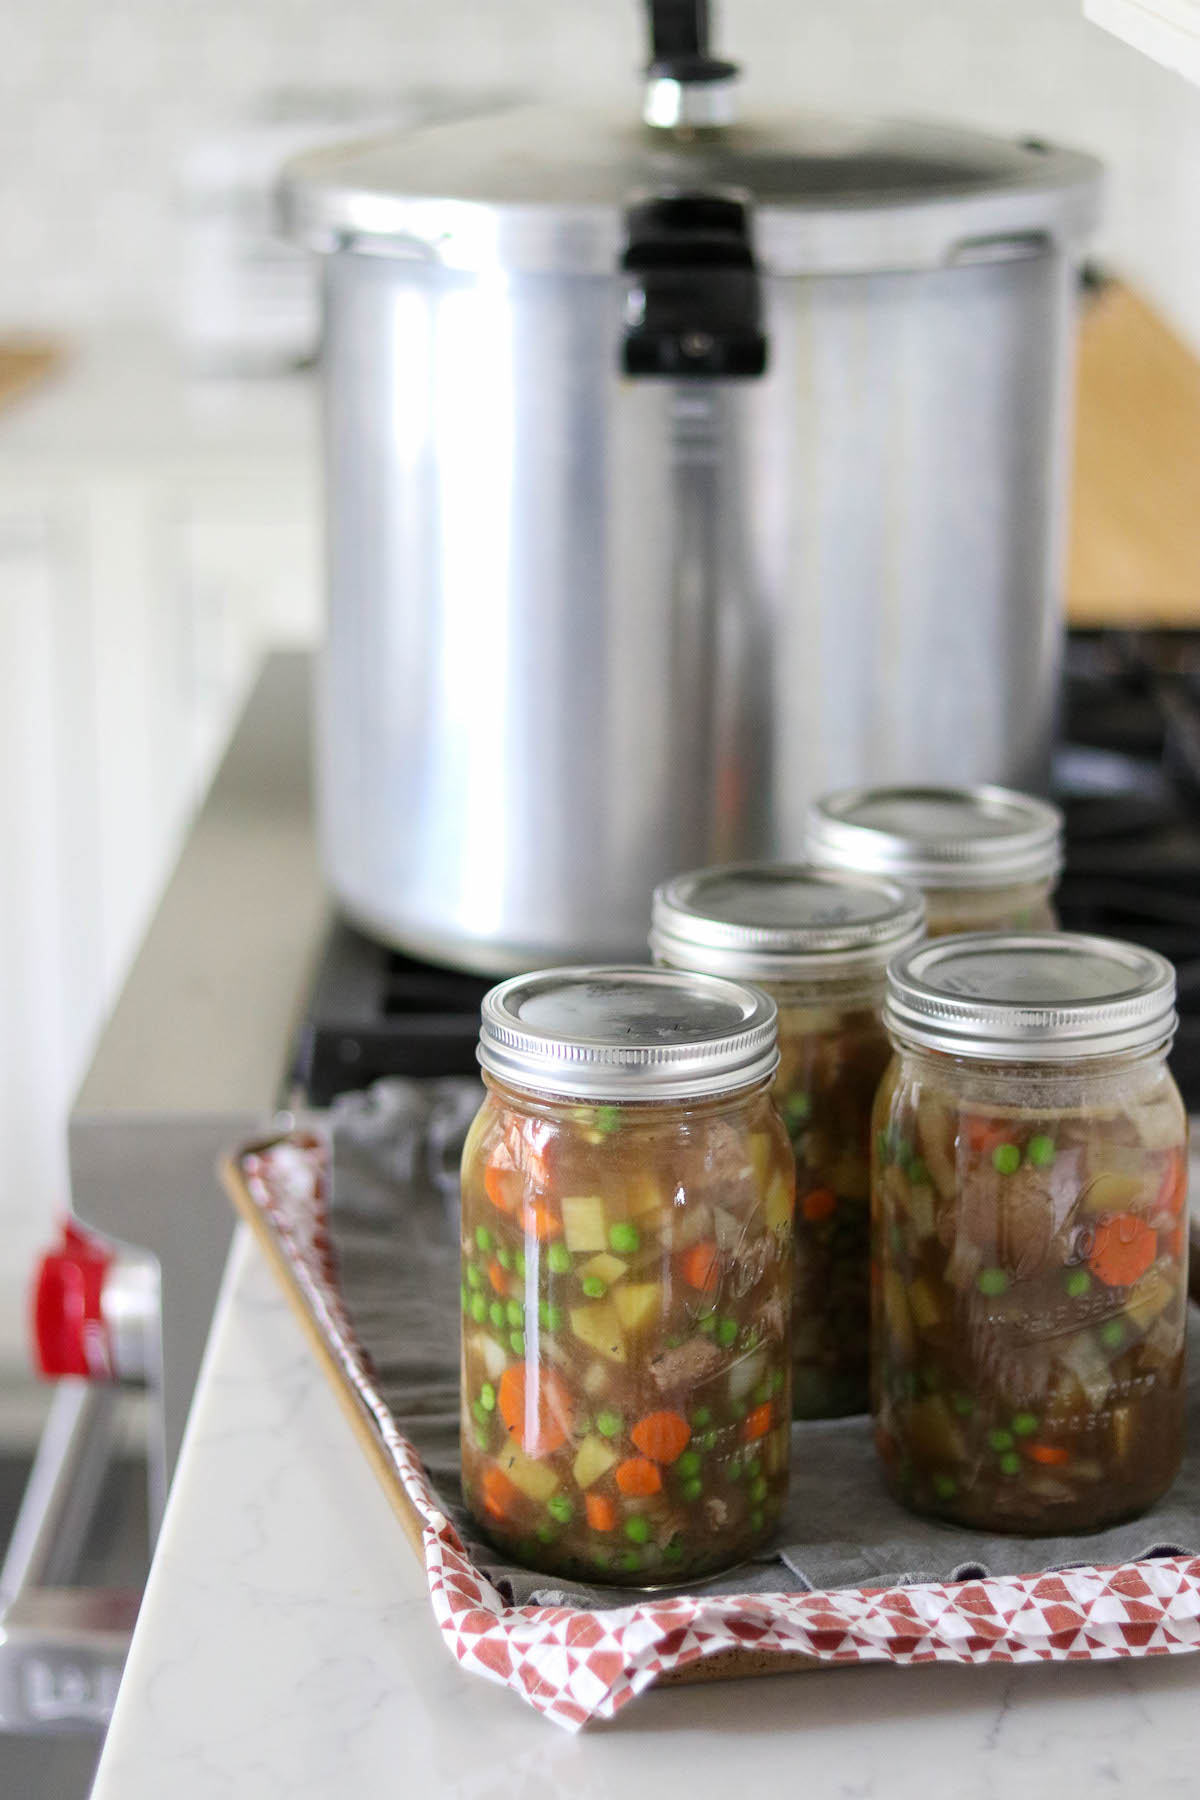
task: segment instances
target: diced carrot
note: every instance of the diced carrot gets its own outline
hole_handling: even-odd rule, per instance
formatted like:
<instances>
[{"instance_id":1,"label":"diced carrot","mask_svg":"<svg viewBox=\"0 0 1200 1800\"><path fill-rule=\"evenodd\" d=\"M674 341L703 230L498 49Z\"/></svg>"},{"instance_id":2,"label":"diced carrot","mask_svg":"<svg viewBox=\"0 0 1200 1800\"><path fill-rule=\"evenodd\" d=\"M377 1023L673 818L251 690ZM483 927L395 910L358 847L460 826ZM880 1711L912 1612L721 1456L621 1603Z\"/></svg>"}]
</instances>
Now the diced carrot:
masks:
<instances>
[{"instance_id":1,"label":"diced carrot","mask_svg":"<svg viewBox=\"0 0 1200 1800\"><path fill-rule=\"evenodd\" d=\"M830 1189L816 1189L804 1196L800 1203L800 1207L803 1217L810 1223L820 1222L831 1217L836 1208L836 1197Z\"/></svg>"},{"instance_id":2,"label":"diced carrot","mask_svg":"<svg viewBox=\"0 0 1200 1800\"><path fill-rule=\"evenodd\" d=\"M532 1458L552 1454L566 1442L571 1423L571 1405L569 1391L559 1375L548 1367L538 1366L533 1370L535 1390L531 1398L527 1382L527 1366L523 1361L509 1364L502 1374L498 1386L498 1405L504 1425L522 1450Z\"/></svg>"},{"instance_id":3,"label":"diced carrot","mask_svg":"<svg viewBox=\"0 0 1200 1800\"><path fill-rule=\"evenodd\" d=\"M510 1214L515 1211L520 1202L523 1186L521 1179L514 1171L501 1168L491 1162L485 1169L484 1182L487 1197L498 1210Z\"/></svg>"},{"instance_id":4,"label":"diced carrot","mask_svg":"<svg viewBox=\"0 0 1200 1800\"><path fill-rule=\"evenodd\" d=\"M645 1497L661 1491L662 1481L658 1467L652 1462L642 1457L629 1459L619 1464L615 1471L615 1479L620 1492L629 1497Z\"/></svg>"},{"instance_id":5,"label":"diced carrot","mask_svg":"<svg viewBox=\"0 0 1200 1800\"><path fill-rule=\"evenodd\" d=\"M1109 1287L1131 1286L1145 1273L1155 1259L1157 1248L1157 1235L1139 1215L1132 1213L1121 1213L1096 1225L1092 1248L1088 1258L1089 1269Z\"/></svg>"},{"instance_id":6,"label":"diced carrot","mask_svg":"<svg viewBox=\"0 0 1200 1800\"><path fill-rule=\"evenodd\" d=\"M1060 1466L1069 1462L1069 1451L1061 1446L1035 1443L1027 1446L1027 1454L1030 1459L1044 1466Z\"/></svg>"},{"instance_id":7,"label":"diced carrot","mask_svg":"<svg viewBox=\"0 0 1200 1800\"><path fill-rule=\"evenodd\" d=\"M706 1293L716 1291L720 1276L718 1247L714 1241L704 1240L690 1247L679 1260L682 1279L693 1289Z\"/></svg>"},{"instance_id":8,"label":"diced carrot","mask_svg":"<svg viewBox=\"0 0 1200 1800\"><path fill-rule=\"evenodd\" d=\"M598 1532L610 1532L614 1530L617 1522L615 1506L610 1496L588 1492L585 1503L587 1522L590 1528Z\"/></svg>"},{"instance_id":9,"label":"diced carrot","mask_svg":"<svg viewBox=\"0 0 1200 1800\"><path fill-rule=\"evenodd\" d=\"M635 1447L645 1456L660 1464L673 1464L686 1448L691 1436L691 1428L681 1414L664 1409L641 1418L633 1427L630 1434Z\"/></svg>"},{"instance_id":10,"label":"diced carrot","mask_svg":"<svg viewBox=\"0 0 1200 1800\"><path fill-rule=\"evenodd\" d=\"M769 1401L752 1409L745 1419L742 1434L745 1441L750 1442L765 1436L770 1429L772 1420L772 1408Z\"/></svg>"},{"instance_id":11,"label":"diced carrot","mask_svg":"<svg viewBox=\"0 0 1200 1800\"><path fill-rule=\"evenodd\" d=\"M993 1120L983 1117L975 1116L967 1119L965 1128L968 1146L974 1152L980 1154L986 1153L1011 1140L1013 1128L1012 1121Z\"/></svg>"},{"instance_id":12,"label":"diced carrot","mask_svg":"<svg viewBox=\"0 0 1200 1800\"><path fill-rule=\"evenodd\" d=\"M1178 1214L1183 1211L1187 1197L1187 1160L1180 1154L1172 1152L1168 1159L1156 1201L1156 1208Z\"/></svg>"},{"instance_id":13,"label":"diced carrot","mask_svg":"<svg viewBox=\"0 0 1200 1800\"><path fill-rule=\"evenodd\" d=\"M545 1201L535 1200L526 1205L523 1212L523 1224L526 1232L543 1242L556 1238L563 1233L563 1222Z\"/></svg>"},{"instance_id":14,"label":"diced carrot","mask_svg":"<svg viewBox=\"0 0 1200 1800\"><path fill-rule=\"evenodd\" d=\"M515 1485L497 1465L491 1464L485 1468L481 1480L482 1497L484 1509L490 1516L499 1519L510 1518L519 1508L521 1495Z\"/></svg>"},{"instance_id":15,"label":"diced carrot","mask_svg":"<svg viewBox=\"0 0 1200 1800\"><path fill-rule=\"evenodd\" d=\"M493 1258L488 1264L488 1278L495 1292L499 1295L507 1294L507 1274L497 1259Z\"/></svg>"}]
</instances>

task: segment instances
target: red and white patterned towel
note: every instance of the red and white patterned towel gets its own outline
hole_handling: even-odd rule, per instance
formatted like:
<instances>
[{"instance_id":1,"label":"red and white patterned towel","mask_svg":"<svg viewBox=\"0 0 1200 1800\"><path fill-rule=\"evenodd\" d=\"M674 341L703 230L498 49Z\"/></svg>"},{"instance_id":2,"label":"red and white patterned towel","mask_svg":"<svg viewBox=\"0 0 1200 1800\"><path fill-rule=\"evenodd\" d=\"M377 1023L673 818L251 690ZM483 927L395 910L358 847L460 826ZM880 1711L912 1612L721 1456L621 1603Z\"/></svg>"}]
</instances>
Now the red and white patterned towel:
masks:
<instances>
[{"instance_id":1,"label":"red and white patterned towel","mask_svg":"<svg viewBox=\"0 0 1200 1800\"><path fill-rule=\"evenodd\" d=\"M365 1408L403 1490L422 1522L424 1560L434 1614L447 1645L464 1668L511 1688L544 1715L570 1730L613 1715L659 1676L721 1651L742 1649L808 1657L832 1664L863 1662L1011 1663L1152 1656L1200 1648L1200 1556L1174 1556L1110 1567L887 1589L840 1588L826 1592L642 1598L618 1608L590 1611L570 1607L510 1606L470 1559L452 1524L437 1503L424 1468L374 1386L338 1293L325 1218L327 1152L317 1139L299 1134L241 1159L244 1186L347 1381Z\"/></svg>"}]
</instances>

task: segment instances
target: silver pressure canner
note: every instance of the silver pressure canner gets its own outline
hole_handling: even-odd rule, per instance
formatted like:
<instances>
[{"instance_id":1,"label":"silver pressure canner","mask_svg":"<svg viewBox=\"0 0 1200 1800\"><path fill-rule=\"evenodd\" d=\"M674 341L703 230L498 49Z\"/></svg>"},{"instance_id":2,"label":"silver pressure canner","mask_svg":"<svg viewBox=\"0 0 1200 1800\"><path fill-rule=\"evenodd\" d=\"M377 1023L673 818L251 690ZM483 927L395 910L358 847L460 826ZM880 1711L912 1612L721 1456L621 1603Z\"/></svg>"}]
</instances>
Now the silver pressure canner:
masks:
<instances>
[{"instance_id":1,"label":"silver pressure canner","mask_svg":"<svg viewBox=\"0 0 1200 1800\"><path fill-rule=\"evenodd\" d=\"M801 853L805 807L818 790L878 780L1043 783L1056 693L1076 256L1096 214L1100 170L1086 155L954 129L837 117L738 118L734 67L709 54L703 5L651 4L652 54L643 114L529 107L305 154L286 174L283 204L291 232L323 252L330 615L319 675L318 791L325 870L342 909L373 934L428 958L491 972L561 961L644 955L651 889L673 871L719 860Z\"/></svg>"}]
</instances>

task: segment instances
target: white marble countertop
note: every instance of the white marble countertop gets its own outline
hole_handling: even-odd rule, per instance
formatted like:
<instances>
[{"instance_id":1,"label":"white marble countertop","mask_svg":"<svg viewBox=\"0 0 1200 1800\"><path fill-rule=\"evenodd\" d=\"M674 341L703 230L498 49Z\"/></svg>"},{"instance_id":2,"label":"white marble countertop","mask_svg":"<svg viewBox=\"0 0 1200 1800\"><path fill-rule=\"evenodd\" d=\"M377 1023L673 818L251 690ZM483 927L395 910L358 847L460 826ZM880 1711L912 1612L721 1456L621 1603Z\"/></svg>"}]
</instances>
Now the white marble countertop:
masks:
<instances>
[{"instance_id":1,"label":"white marble countertop","mask_svg":"<svg viewBox=\"0 0 1200 1800\"><path fill-rule=\"evenodd\" d=\"M757 1790L834 1800L1060 1800L1064 1794L1190 1800L1200 1784L1194 1749L1200 1658L1005 1669L859 1668L652 1692L629 1706L617 1721L572 1737L536 1716L513 1694L462 1673L440 1642L424 1594L423 1576L265 1264L243 1227L236 1238L160 1543L92 1800L344 1800L424 1800L424 1796L496 1800L567 1791L579 1799L672 1800L737 1792L751 1773Z\"/></svg>"}]
</instances>

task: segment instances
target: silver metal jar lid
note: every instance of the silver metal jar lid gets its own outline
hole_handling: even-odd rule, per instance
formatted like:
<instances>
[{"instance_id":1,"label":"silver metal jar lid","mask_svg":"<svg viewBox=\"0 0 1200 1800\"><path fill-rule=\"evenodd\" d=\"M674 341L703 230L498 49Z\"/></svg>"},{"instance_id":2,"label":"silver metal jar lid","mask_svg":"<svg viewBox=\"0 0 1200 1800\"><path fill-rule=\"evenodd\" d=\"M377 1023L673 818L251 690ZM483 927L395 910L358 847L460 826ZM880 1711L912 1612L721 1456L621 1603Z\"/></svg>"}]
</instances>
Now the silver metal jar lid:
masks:
<instances>
[{"instance_id":1,"label":"silver metal jar lid","mask_svg":"<svg viewBox=\"0 0 1200 1800\"><path fill-rule=\"evenodd\" d=\"M650 945L655 958L673 965L741 979L777 979L819 976L866 966L879 966L919 941L924 932L924 903L920 894L891 880L793 865L743 864L689 872L662 884L654 893Z\"/></svg>"},{"instance_id":2,"label":"silver metal jar lid","mask_svg":"<svg viewBox=\"0 0 1200 1800\"><path fill-rule=\"evenodd\" d=\"M978 889L1054 879L1062 865L1063 814L1052 804L1000 786L949 787L915 786L847 789L825 796L810 806L806 823L806 850L814 864L881 873L925 888Z\"/></svg>"},{"instance_id":3,"label":"silver metal jar lid","mask_svg":"<svg viewBox=\"0 0 1200 1800\"><path fill-rule=\"evenodd\" d=\"M889 967L884 1022L895 1038L912 1045L981 1060L1041 1062L1111 1056L1151 1049L1168 1043L1175 1029L1175 973L1170 963L1156 953L1125 942L1087 935L1050 933L973 934L937 939L902 955Z\"/></svg>"},{"instance_id":4,"label":"silver metal jar lid","mask_svg":"<svg viewBox=\"0 0 1200 1800\"><path fill-rule=\"evenodd\" d=\"M710 976L651 968L601 966L557 969L514 976L484 996L478 1060L485 1071L512 1086L542 1093L606 1102L687 1099L724 1094L769 1079L778 1064L776 1005L756 990Z\"/></svg>"}]
</instances>

